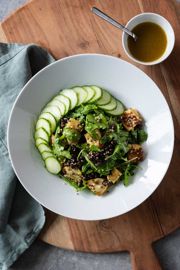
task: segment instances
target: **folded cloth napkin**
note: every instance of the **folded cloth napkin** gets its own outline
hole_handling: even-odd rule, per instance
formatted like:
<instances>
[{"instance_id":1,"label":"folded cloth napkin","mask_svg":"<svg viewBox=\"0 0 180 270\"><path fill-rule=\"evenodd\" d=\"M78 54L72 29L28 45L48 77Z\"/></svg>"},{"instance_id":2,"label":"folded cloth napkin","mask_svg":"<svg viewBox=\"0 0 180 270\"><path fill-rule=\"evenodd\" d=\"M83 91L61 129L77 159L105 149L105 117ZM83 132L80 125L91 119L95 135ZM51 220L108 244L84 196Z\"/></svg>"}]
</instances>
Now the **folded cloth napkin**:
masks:
<instances>
[{"instance_id":1,"label":"folded cloth napkin","mask_svg":"<svg viewBox=\"0 0 180 270\"><path fill-rule=\"evenodd\" d=\"M6 135L9 115L13 104L18 94L27 81L37 72L50 63L54 61L53 57L43 49L35 45L30 45L8 44L0 43L0 269L6 270L33 241L36 238L44 224L45 218L43 209L25 190L18 181L12 169L8 155Z\"/></svg>"}]
</instances>

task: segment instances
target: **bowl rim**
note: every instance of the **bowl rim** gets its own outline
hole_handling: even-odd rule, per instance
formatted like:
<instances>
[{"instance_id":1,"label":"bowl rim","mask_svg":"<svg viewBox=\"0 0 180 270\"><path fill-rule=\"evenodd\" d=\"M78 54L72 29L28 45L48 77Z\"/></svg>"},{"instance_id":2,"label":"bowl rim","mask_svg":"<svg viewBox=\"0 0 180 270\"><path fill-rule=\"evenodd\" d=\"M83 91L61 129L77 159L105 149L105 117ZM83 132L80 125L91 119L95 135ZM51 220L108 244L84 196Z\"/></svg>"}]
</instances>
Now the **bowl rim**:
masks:
<instances>
[{"instance_id":1,"label":"bowl rim","mask_svg":"<svg viewBox=\"0 0 180 270\"><path fill-rule=\"evenodd\" d=\"M173 138L171 151L169 153L169 161L161 179L154 187L154 189L150 192L148 196L142 199L132 207L119 214L113 215L114 216L103 217L103 219L107 219L119 216L125 214L139 206L151 196L160 184L164 178L166 174L172 159L174 147L174 125L172 116L170 108L167 102L165 97L158 86L156 84L146 73L139 68L125 60L119 58L114 56L104 54L94 53L85 53L83 54L77 54L68 56L60 59L48 65L35 74L24 86L19 93L15 100L10 113L7 128L7 144L9 156L11 163L11 165L17 177L17 178L28 193L40 204L51 211L59 215L61 215L61 214L53 210L42 202L32 194L23 182L18 175L18 174L14 165L12 156L11 151L10 140L9 135L9 131L11 123L11 118L17 102L22 94L31 82L32 81L36 79L42 73L53 65L56 65L57 63L66 61L68 59L73 59L73 58L90 56L97 57L104 57L123 62L124 63L131 66L143 74L146 78L150 79L152 83L156 86L156 90L158 91L161 96L161 97L165 102L169 109L168 113L171 121L172 129L172 140ZM70 216L66 215L65 217L71 218L79 220L85 220L89 221L102 220L102 218L98 218L94 219L91 218L87 219L77 218Z\"/></svg>"},{"instance_id":2,"label":"bowl rim","mask_svg":"<svg viewBox=\"0 0 180 270\"><path fill-rule=\"evenodd\" d=\"M149 62L147 62L141 61L132 56L128 51L126 46L125 45L125 38L126 34L123 30L122 36L122 40L121 38L123 48L126 54L130 59L139 64L141 64L147 66L157 65L157 64L161 63L169 57L173 50L175 43L175 35L174 30L170 22L163 16L157 13L149 12L142 12L144 13L140 13L131 18L126 24L125 27L128 28L128 27L131 22L136 20L137 18L142 17L148 15L150 15L154 17L158 17L165 21L169 26L171 28L171 32L173 36L172 45L171 45L172 47L167 55L165 55L165 53L159 58L153 61ZM167 32L163 29L167 36Z\"/></svg>"}]
</instances>

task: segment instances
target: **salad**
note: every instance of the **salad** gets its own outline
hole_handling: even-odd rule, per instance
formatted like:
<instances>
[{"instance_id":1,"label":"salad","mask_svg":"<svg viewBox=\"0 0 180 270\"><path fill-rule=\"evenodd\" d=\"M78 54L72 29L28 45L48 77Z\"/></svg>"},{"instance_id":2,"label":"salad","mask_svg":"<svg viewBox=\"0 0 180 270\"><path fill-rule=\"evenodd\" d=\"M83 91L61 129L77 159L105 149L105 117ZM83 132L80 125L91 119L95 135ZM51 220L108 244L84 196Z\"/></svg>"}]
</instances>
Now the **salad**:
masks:
<instances>
[{"instance_id":1,"label":"salad","mask_svg":"<svg viewBox=\"0 0 180 270\"><path fill-rule=\"evenodd\" d=\"M35 141L37 147L45 163L46 168L50 173L57 174L66 181L79 190L87 189L97 195L103 195L113 186L120 182L128 186L139 164L144 158L143 148L141 144L147 140L147 134L144 128L144 122L142 117L136 109L132 108L125 108L123 104L112 96L109 92L96 86L83 86L81 87L75 87L71 89L64 89L47 104L41 113L36 124Z\"/></svg>"}]
</instances>

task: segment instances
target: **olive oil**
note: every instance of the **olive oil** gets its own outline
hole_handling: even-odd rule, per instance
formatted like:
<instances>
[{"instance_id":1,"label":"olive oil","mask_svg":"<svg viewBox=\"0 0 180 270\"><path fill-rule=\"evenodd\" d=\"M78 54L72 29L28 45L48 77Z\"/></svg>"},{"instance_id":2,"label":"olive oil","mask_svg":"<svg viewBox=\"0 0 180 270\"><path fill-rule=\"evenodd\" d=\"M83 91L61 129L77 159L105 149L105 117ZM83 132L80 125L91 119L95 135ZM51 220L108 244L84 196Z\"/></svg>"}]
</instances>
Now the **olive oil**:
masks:
<instances>
[{"instance_id":1,"label":"olive oil","mask_svg":"<svg viewBox=\"0 0 180 270\"><path fill-rule=\"evenodd\" d=\"M154 61L160 58L164 53L166 49L167 43L167 39L166 34L162 28L158 25L154 23L150 22L145 22L139 24L132 29L132 32L136 34L138 38L137 38L136 42L132 37L128 36L128 47L132 56L138 60L145 62L149 62Z\"/></svg>"}]
</instances>

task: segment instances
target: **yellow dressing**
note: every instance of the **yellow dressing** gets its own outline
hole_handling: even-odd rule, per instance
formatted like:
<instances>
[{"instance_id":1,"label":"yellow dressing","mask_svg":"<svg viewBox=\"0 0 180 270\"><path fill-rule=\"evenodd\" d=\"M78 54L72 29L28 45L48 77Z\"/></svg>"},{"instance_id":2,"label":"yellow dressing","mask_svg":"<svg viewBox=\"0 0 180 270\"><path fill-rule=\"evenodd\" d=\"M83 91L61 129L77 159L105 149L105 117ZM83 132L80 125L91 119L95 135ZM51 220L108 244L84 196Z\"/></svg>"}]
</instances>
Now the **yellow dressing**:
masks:
<instances>
[{"instance_id":1,"label":"yellow dressing","mask_svg":"<svg viewBox=\"0 0 180 270\"><path fill-rule=\"evenodd\" d=\"M158 25L154 23L150 22L146 22L139 24L132 29L132 32L136 34L138 38L136 42L132 37L128 36L128 47L132 56L138 60L145 62L149 62L154 61L160 58L164 53L166 49L167 43L167 39L166 34L162 28Z\"/></svg>"}]
</instances>

